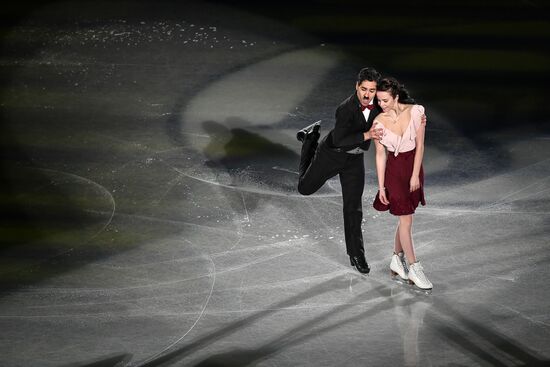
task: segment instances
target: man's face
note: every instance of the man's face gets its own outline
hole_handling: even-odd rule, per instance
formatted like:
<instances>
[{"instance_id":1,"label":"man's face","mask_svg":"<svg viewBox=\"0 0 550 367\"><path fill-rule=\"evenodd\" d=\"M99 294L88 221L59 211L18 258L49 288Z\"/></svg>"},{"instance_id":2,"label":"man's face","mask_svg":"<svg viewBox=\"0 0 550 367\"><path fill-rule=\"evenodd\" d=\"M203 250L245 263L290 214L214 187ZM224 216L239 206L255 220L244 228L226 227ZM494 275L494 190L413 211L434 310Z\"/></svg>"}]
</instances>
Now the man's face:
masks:
<instances>
[{"instance_id":1,"label":"man's face","mask_svg":"<svg viewBox=\"0 0 550 367\"><path fill-rule=\"evenodd\" d=\"M364 80L361 84L356 84L357 96L362 106L368 106L376 94L377 82L373 81Z\"/></svg>"}]
</instances>

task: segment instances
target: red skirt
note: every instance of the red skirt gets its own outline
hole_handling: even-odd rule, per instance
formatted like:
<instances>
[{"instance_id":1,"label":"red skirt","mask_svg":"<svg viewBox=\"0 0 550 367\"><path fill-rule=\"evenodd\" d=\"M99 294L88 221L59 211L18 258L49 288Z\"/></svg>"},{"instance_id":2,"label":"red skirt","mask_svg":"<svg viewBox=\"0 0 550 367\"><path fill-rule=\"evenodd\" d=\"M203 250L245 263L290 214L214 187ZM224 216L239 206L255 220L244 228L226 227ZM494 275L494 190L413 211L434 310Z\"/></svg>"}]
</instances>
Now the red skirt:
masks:
<instances>
[{"instance_id":1,"label":"red skirt","mask_svg":"<svg viewBox=\"0 0 550 367\"><path fill-rule=\"evenodd\" d=\"M385 178L386 196L390 205L384 205L379 198L379 193L377 193L372 206L379 211L385 211L389 209L390 213L396 216L413 214L420 203L424 206L426 204L423 191L424 179L423 167L421 166L419 174L420 188L410 193L410 180L414 167L415 149L411 151L400 153L396 156L391 152L388 152L385 173Z\"/></svg>"}]
</instances>

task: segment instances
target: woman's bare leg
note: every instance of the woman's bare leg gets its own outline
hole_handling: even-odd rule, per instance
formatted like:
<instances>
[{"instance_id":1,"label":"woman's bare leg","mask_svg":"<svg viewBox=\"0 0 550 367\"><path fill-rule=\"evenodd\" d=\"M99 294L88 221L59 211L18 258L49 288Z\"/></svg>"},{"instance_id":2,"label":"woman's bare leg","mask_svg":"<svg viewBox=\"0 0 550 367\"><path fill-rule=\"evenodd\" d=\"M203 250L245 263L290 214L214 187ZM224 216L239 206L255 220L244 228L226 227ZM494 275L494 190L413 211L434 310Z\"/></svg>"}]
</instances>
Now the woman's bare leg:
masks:
<instances>
[{"instance_id":1,"label":"woman's bare leg","mask_svg":"<svg viewBox=\"0 0 550 367\"><path fill-rule=\"evenodd\" d=\"M403 250L400 240L399 229L399 221L396 229L394 247L394 253L397 254L401 253Z\"/></svg>"},{"instance_id":2,"label":"woman's bare leg","mask_svg":"<svg viewBox=\"0 0 550 367\"><path fill-rule=\"evenodd\" d=\"M412 264L416 262L416 258L412 238L412 231L413 215L404 215L399 217L399 224L398 228L399 238L400 244L409 263Z\"/></svg>"}]
</instances>

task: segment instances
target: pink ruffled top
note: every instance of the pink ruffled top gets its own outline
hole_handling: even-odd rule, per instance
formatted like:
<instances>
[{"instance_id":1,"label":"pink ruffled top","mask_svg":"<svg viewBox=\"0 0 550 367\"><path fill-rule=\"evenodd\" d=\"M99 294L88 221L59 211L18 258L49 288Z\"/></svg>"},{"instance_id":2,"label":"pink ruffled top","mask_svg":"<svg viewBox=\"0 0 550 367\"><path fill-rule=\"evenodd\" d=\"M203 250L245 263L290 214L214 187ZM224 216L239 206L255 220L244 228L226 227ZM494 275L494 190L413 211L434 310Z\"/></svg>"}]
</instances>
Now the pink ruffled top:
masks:
<instances>
[{"instance_id":1,"label":"pink ruffled top","mask_svg":"<svg viewBox=\"0 0 550 367\"><path fill-rule=\"evenodd\" d=\"M374 128L381 128L383 131L382 139L380 141L381 144L387 147L388 151L393 152L396 157L401 152L405 152L410 151L416 148L416 132L421 125L421 117L424 113L425 109L422 105L413 105L411 109L411 119L402 136L395 133L376 120L374 122Z\"/></svg>"}]
</instances>

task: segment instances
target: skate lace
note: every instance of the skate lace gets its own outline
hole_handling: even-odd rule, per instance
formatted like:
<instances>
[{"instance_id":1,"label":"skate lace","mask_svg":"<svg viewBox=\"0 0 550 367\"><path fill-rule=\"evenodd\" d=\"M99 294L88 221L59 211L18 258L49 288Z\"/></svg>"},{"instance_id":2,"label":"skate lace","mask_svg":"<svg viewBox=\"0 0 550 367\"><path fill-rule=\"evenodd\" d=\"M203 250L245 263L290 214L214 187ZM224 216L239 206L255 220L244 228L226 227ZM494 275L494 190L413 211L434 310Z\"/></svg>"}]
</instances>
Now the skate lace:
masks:
<instances>
[{"instance_id":1,"label":"skate lace","mask_svg":"<svg viewBox=\"0 0 550 367\"><path fill-rule=\"evenodd\" d=\"M405 271L408 271L409 270L406 263L404 256L402 256L398 255L399 260L401 263Z\"/></svg>"}]
</instances>

